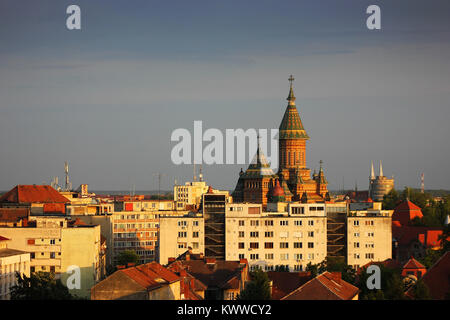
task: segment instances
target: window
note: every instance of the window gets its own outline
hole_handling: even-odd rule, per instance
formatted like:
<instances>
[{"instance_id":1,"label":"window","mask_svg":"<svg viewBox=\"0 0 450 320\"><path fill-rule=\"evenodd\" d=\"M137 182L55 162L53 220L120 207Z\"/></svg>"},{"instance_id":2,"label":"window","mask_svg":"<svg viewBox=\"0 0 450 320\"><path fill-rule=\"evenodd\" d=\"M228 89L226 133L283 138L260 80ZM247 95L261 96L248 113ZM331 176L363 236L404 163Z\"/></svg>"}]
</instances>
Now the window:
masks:
<instances>
[{"instance_id":1,"label":"window","mask_svg":"<svg viewBox=\"0 0 450 320\"><path fill-rule=\"evenodd\" d=\"M179 227L183 227L187 226L187 221L178 221L178 225Z\"/></svg>"},{"instance_id":2,"label":"window","mask_svg":"<svg viewBox=\"0 0 450 320\"><path fill-rule=\"evenodd\" d=\"M353 223L354 226L359 226L359 221L358 220L354 220Z\"/></svg>"},{"instance_id":3,"label":"window","mask_svg":"<svg viewBox=\"0 0 450 320\"><path fill-rule=\"evenodd\" d=\"M292 210L292 214L304 214L304 207L293 207Z\"/></svg>"},{"instance_id":4,"label":"window","mask_svg":"<svg viewBox=\"0 0 450 320\"><path fill-rule=\"evenodd\" d=\"M185 243L178 243L178 248L182 249L187 248L187 244Z\"/></svg>"},{"instance_id":5,"label":"window","mask_svg":"<svg viewBox=\"0 0 450 320\"><path fill-rule=\"evenodd\" d=\"M370 237L374 237L374 233L372 232L370 232L366 234L368 235L366 236Z\"/></svg>"},{"instance_id":6,"label":"window","mask_svg":"<svg viewBox=\"0 0 450 320\"><path fill-rule=\"evenodd\" d=\"M312 253L308 254L308 258L309 260L313 260L314 259L314 255L315 254Z\"/></svg>"},{"instance_id":7,"label":"window","mask_svg":"<svg viewBox=\"0 0 450 320\"><path fill-rule=\"evenodd\" d=\"M354 254L354 259L359 259L360 257L361 256L357 253Z\"/></svg>"},{"instance_id":8,"label":"window","mask_svg":"<svg viewBox=\"0 0 450 320\"><path fill-rule=\"evenodd\" d=\"M250 248L254 249L258 249L259 247L259 243L257 242L251 242L250 244Z\"/></svg>"},{"instance_id":9,"label":"window","mask_svg":"<svg viewBox=\"0 0 450 320\"><path fill-rule=\"evenodd\" d=\"M298 261L302 260L302 254L294 254L294 258L297 262Z\"/></svg>"},{"instance_id":10,"label":"window","mask_svg":"<svg viewBox=\"0 0 450 320\"><path fill-rule=\"evenodd\" d=\"M274 257L272 253L267 253L269 254L265 254L265 259L268 260L273 260Z\"/></svg>"},{"instance_id":11,"label":"window","mask_svg":"<svg viewBox=\"0 0 450 320\"><path fill-rule=\"evenodd\" d=\"M280 244L280 248L283 249L285 249L289 247L289 243L287 242L281 242Z\"/></svg>"},{"instance_id":12,"label":"window","mask_svg":"<svg viewBox=\"0 0 450 320\"><path fill-rule=\"evenodd\" d=\"M265 249L272 249L273 247L273 242L265 242Z\"/></svg>"},{"instance_id":13,"label":"window","mask_svg":"<svg viewBox=\"0 0 450 320\"><path fill-rule=\"evenodd\" d=\"M309 226L314 226L314 221L313 220L309 220L308 223Z\"/></svg>"},{"instance_id":14,"label":"window","mask_svg":"<svg viewBox=\"0 0 450 320\"><path fill-rule=\"evenodd\" d=\"M50 253L50 258L53 259L55 258L55 253L53 252Z\"/></svg>"},{"instance_id":15,"label":"window","mask_svg":"<svg viewBox=\"0 0 450 320\"><path fill-rule=\"evenodd\" d=\"M302 221L300 220L295 220L294 223L295 226L302 226Z\"/></svg>"},{"instance_id":16,"label":"window","mask_svg":"<svg viewBox=\"0 0 450 320\"><path fill-rule=\"evenodd\" d=\"M308 237L314 237L314 232L313 231L309 231L308 233Z\"/></svg>"},{"instance_id":17,"label":"window","mask_svg":"<svg viewBox=\"0 0 450 320\"><path fill-rule=\"evenodd\" d=\"M250 237L259 237L259 232L250 232Z\"/></svg>"},{"instance_id":18,"label":"window","mask_svg":"<svg viewBox=\"0 0 450 320\"><path fill-rule=\"evenodd\" d=\"M312 242L308 242L308 248L314 248L314 243Z\"/></svg>"},{"instance_id":19,"label":"window","mask_svg":"<svg viewBox=\"0 0 450 320\"><path fill-rule=\"evenodd\" d=\"M197 231L195 232L193 232L193 236L194 238L198 238L199 236L199 232Z\"/></svg>"},{"instance_id":20,"label":"window","mask_svg":"<svg viewBox=\"0 0 450 320\"><path fill-rule=\"evenodd\" d=\"M273 232L271 231L269 232L265 232L265 237L267 237L265 238L270 237L268 238L273 237Z\"/></svg>"},{"instance_id":21,"label":"window","mask_svg":"<svg viewBox=\"0 0 450 320\"><path fill-rule=\"evenodd\" d=\"M35 253L33 252L30 253L30 258L33 259L35 258Z\"/></svg>"},{"instance_id":22,"label":"window","mask_svg":"<svg viewBox=\"0 0 450 320\"><path fill-rule=\"evenodd\" d=\"M301 248L302 248L302 242L294 242L294 248L298 249Z\"/></svg>"},{"instance_id":23,"label":"window","mask_svg":"<svg viewBox=\"0 0 450 320\"><path fill-rule=\"evenodd\" d=\"M259 221L257 220L251 220L250 223L251 226L259 226Z\"/></svg>"},{"instance_id":24,"label":"window","mask_svg":"<svg viewBox=\"0 0 450 320\"><path fill-rule=\"evenodd\" d=\"M245 258L245 254L240 254L238 255L239 259L244 259Z\"/></svg>"},{"instance_id":25,"label":"window","mask_svg":"<svg viewBox=\"0 0 450 320\"><path fill-rule=\"evenodd\" d=\"M245 249L245 243L243 242L239 242L238 244L238 248L241 249Z\"/></svg>"},{"instance_id":26,"label":"window","mask_svg":"<svg viewBox=\"0 0 450 320\"><path fill-rule=\"evenodd\" d=\"M355 242L354 244L354 248L359 248L359 242Z\"/></svg>"},{"instance_id":27,"label":"window","mask_svg":"<svg viewBox=\"0 0 450 320\"><path fill-rule=\"evenodd\" d=\"M183 238L187 237L187 232L178 232L178 236L179 238Z\"/></svg>"},{"instance_id":28,"label":"window","mask_svg":"<svg viewBox=\"0 0 450 320\"><path fill-rule=\"evenodd\" d=\"M259 258L259 254L250 254L250 259L253 260L258 260Z\"/></svg>"},{"instance_id":29,"label":"window","mask_svg":"<svg viewBox=\"0 0 450 320\"><path fill-rule=\"evenodd\" d=\"M199 221L193 221L193 226L199 226Z\"/></svg>"},{"instance_id":30,"label":"window","mask_svg":"<svg viewBox=\"0 0 450 320\"><path fill-rule=\"evenodd\" d=\"M239 231L238 236L241 238L245 237L245 232L243 231Z\"/></svg>"},{"instance_id":31,"label":"window","mask_svg":"<svg viewBox=\"0 0 450 320\"><path fill-rule=\"evenodd\" d=\"M374 259L374 254L372 253L366 253L365 257L366 255L366 259Z\"/></svg>"},{"instance_id":32,"label":"window","mask_svg":"<svg viewBox=\"0 0 450 320\"><path fill-rule=\"evenodd\" d=\"M273 226L274 224L273 225L273 220L266 220L265 222L265 226Z\"/></svg>"},{"instance_id":33,"label":"window","mask_svg":"<svg viewBox=\"0 0 450 320\"><path fill-rule=\"evenodd\" d=\"M358 233L354 233L354 237L359 237L361 235Z\"/></svg>"},{"instance_id":34,"label":"window","mask_svg":"<svg viewBox=\"0 0 450 320\"><path fill-rule=\"evenodd\" d=\"M199 247L199 243L198 242L194 242L192 243L193 249L198 249Z\"/></svg>"},{"instance_id":35,"label":"window","mask_svg":"<svg viewBox=\"0 0 450 320\"><path fill-rule=\"evenodd\" d=\"M288 226L288 220L281 220L280 222L280 226Z\"/></svg>"},{"instance_id":36,"label":"window","mask_svg":"<svg viewBox=\"0 0 450 320\"><path fill-rule=\"evenodd\" d=\"M280 260L289 260L289 254L280 254Z\"/></svg>"},{"instance_id":37,"label":"window","mask_svg":"<svg viewBox=\"0 0 450 320\"><path fill-rule=\"evenodd\" d=\"M245 226L245 221L243 220L239 220L238 224L240 225L238 226Z\"/></svg>"}]
</instances>

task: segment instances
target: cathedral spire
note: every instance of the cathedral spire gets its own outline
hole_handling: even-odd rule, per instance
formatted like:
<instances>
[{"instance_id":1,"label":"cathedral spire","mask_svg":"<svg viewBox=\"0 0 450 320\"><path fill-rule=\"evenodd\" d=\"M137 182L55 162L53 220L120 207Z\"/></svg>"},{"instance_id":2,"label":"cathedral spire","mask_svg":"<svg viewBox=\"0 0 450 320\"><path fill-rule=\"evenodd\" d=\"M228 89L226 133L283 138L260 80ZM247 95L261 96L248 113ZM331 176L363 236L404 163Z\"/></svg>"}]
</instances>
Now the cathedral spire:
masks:
<instances>
[{"instance_id":1,"label":"cathedral spire","mask_svg":"<svg viewBox=\"0 0 450 320\"><path fill-rule=\"evenodd\" d=\"M375 175L374 170L373 161L371 161L371 171L370 180L374 180L375 179Z\"/></svg>"},{"instance_id":2,"label":"cathedral spire","mask_svg":"<svg viewBox=\"0 0 450 320\"><path fill-rule=\"evenodd\" d=\"M296 79L292 76L294 75L290 75L290 77L288 79L290 83L290 89L289 94L287 99L289 103L287 104L295 106L295 102L296 98L293 91L293 81Z\"/></svg>"},{"instance_id":3,"label":"cathedral spire","mask_svg":"<svg viewBox=\"0 0 450 320\"><path fill-rule=\"evenodd\" d=\"M379 175L380 177L384 175L383 174L382 162L380 159L379 173Z\"/></svg>"}]
</instances>

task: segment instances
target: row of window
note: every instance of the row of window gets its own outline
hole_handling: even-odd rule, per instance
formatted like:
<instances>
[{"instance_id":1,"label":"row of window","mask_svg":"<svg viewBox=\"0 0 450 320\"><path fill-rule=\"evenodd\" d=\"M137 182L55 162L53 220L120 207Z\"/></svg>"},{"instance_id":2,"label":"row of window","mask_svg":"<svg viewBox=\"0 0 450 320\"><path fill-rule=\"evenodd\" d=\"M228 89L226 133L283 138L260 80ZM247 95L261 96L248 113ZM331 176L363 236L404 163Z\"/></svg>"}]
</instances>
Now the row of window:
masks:
<instances>
[{"instance_id":1,"label":"row of window","mask_svg":"<svg viewBox=\"0 0 450 320\"><path fill-rule=\"evenodd\" d=\"M365 246L367 248L374 248L374 243L366 243ZM354 242L354 248L360 248L360 243L358 242Z\"/></svg>"},{"instance_id":2,"label":"row of window","mask_svg":"<svg viewBox=\"0 0 450 320\"><path fill-rule=\"evenodd\" d=\"M184 243L180 242L178 244L178 248L180 249L184 249L188 248L188 247L187 243L183 242ZM194 249L198 249L199 247L199 243L197 242L193 242L191 247Z\"/></svg>"},{"instance_id":3,"label":"row of window","mask_svg":"<svg viewBox=\"0 0 450 320\"><path fill-rule=\"evenodd\" d=\"M267 238L273 238L274 236L274 232L272 231L265 231L264 233L264 237ZM259 238L259 232L257 231L251 231L250 233L250 237L255 238ZM287 232L280 232L279 235L280 238L287 238L289 237L289 233ZM293 232L293 236L297 238L302 238L303 236L303 232ZM238 237L241 238L245 238L245 231L238 231ZM314 237L314 231L308 231L307 233L308 237Z\"/></svg>"},{"instance_id":4,"label":"row of window","mask_svg":"<svg viewBox=\"0 0 450 320\"><path fill-rule=\"evenodd\" d=\"M186 238L187 236L187 232L183 231L179 231L181 232L178 232L178 238ZM197 238L199 237L199 233L198 231L194 231L193 233L192 231L192 236L193 238Z\"/></svg>"},{"instance_id":5,"label":"row of window","mask_svg":"<svg viewBox=\"0 0 450 320\"><path fill-rule=\"evenodd\" d=\"M280 260L285 261L290 259L290 257L288 253L282 253L278 256ZM303 259L303 254L299 253L297 254L293 254L292 256L293 260L298 261L304 260ZM256 253L252 254L249 255L249 259L252 260L258 260L260 259L260 255ZM265 260L274 260L274 255L273 253L269 253L264 256ZM304 256L309 260L314 260L314 253L310 253L306 255ZM245 259L245 254L239 254L239 259Z\"/></svg>"},{"instance_id":6,"label":"row of window","mask_svg":"<svg viewBox=\"0 0 450 320\"><path fill-rule=\"evenodd\" d=\"M374 254L372 253L366 253L365 256L366 259L372 259L373 261L374 257ZM360 259L360 255L359 253L355 253L354 255L354 259Z\"/></svg>"},{"instance_id":7,"label":"row of window","mask_svg":"<svg viewBox=\"0 0 450 320\"><path fill-rule=\"evenodd\" d=\"M187 227L188 225L188 221L184 220L180 221L178 221L178 226L181 227ZM192 225L195 226L199 226L199 222L198 220L194 220L193 222L192 220Z\"/></svg>"},{"instance_id":8,"label":"row of window","mask_svg":"<svg viewBox=\"0 0 450 320\"><path fill-rule=\"evenodd\" d=\"M368 237L374 237L374 232L367 232L366 235ZM356 233L354 233L354 237L360 237L360 233L358 232Z\"/></svg>"},{"instance_id":9,"label":"row of window","mask_svg":"<svg viewBox=\"0 0 450 320\"><path fill-rule=\"evenodd\" d=\"M374 226L374 221L372 220L367 220L366 222L365 220L365 225L368 226ZM359 222L361 221L357 220L354 220L353 223L354 226L358 226L360 225Z\"/></svg>"},{"instance_id":10,"label":"row of window","mask_svg":"<svg viewBox=\"0 0 450 320\"><path fill-rule=\"evenodd\" d=\"M274 226L274 220L264 220L264 225L267 226ZM260 220L250 220L250 226L259 226L259 224ZM280 220L279 223L280 226L288 226L289 224L289 220ZM302 220L294 220L294 225L297 226L302 226ZM245 226L245 220L239 220L237 224L241 227ZM308 226L314 226L314 220L308 220Z\"/></svg>"},{"instance_id":11,"label":"row of window","mask_svg":"<svg viewBox=\"0 0 450 320\"><path fill-rule=\"evenodd\" d=\"M250 242L249 244L249 248L252 249L259 249L259 243L257 242ZM265 242L264 245L264 249L273 249L274 247L274 243L272 242ZM279 248L282 249L288 249L289 247L289 242L280 242L279 244ZM301 242L294 242L292 247L298 249L303 248L303 243ZM239 242L238 245L238 249L245 249L245 243L243 242ZM308 242L306 247L310 249L314 248L314 242Z\"/></svg>"}]
</instances>

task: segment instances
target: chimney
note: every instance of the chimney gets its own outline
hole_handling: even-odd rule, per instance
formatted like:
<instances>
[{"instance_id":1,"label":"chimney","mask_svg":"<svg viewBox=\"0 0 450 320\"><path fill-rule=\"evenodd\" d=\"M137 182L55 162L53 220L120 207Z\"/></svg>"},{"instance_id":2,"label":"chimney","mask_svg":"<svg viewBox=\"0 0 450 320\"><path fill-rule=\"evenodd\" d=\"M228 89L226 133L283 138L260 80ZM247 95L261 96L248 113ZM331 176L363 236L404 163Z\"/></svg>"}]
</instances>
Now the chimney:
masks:
<instances>
[{"instance_id":1,"label":"chimney","mask_svg":"<svg viewBox=\"0 0 450 320\"><path fill-rule=\"evenodd\" d=\"M176 259L174 257L170 257L169 259L168 257L168 263L172 263L175 262Z\"/></svg>"},{"instance_id":2,"label":"chimney","mask_svg":"<svg viewBox=\"0 0 450 320\"><path fill-rule=\"evenodd\" d=\"M127 267L124 265L117 265L117 269L119 270L124 269Z\"/></svg>"},{"instance_id":3,"label":"chimney","mask_svg":"<svg viewBox=\"0 0 450 320\"><path fill-rule=\"evenodd\" d=\"M190 254L186 254L185 259L186 261L190 261Z\"/></svg>"},{"instance_id":4,"label":"chimney","mask_svg":"<svg viewBox=\"0 0 450 320\"><path fill-rule=\"evenodd\" d=\"M206 258L206 264L215 264L216 263L216 259L214 258Z\"/></svg>"},{"instance_id":5,"label":"chimney","mask_svg":"<svg viewBox=\"0 0 450 320\"><path fill-rule=\"evenodd\" d=\"M127 267L134 267L135 265L135 263L129 263L128 262Z\"/></svg>"},{"instance_id":6,"label":"chimney","mask_svg":"<svg viewBox=\"0 0 450 320\"><path fill-rule=\"evenodd\" d=\"M204 258L204 254L202 253L199 254L200 259L203 259Z\"/></svg>"}]
</instances>

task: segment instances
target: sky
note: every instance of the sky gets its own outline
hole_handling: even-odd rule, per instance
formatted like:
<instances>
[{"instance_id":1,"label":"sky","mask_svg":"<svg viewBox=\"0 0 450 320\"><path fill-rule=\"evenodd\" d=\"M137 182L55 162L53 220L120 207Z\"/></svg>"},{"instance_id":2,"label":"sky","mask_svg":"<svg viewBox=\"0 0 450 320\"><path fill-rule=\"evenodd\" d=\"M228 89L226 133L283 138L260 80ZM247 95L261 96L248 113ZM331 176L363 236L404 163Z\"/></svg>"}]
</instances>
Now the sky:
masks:
<instances>
[{"instance_id":1,"label":"sky","mask_svg":"<svg viewBox=\"0 0 450 320\"><path fill-rule=\"evenodd\" d=\"M355 187L367 189L371 160L376 167L381 159L385 176L394 176L396 188L420 187L420 174L424 172L426 189L450 189L450 172L448 168L450 128L448 124L450 113L450 1L417 1L413 0L381 1L350 0L308 1L266 0L232 1L199 0L187 1L46 1L1 0L0 6L0 190L8 190L19 184L48 184L55 175L63 181L64 161L69 161L71 179L74 187L86 182L91 190L145 190L158 189L157 173L162 173L161 189L171 189L175 179L180 183L192 180L193 165L176 165L171 162L171 151L175 144L170 138L174 129L185 128L192 132L195 120L202 120L204 129L278 128L286 108L290 73L295 77L294 88L299 113L310 139L307 143L306 158L308 168L317 169L322 159L330 190ZM240 168L247 165L203 165L205 181L216 188L234 190ZM381 7L381 30L368 30L366 8L373 3ZM72 3L81 7L81 30L68 30L66 9Z\"/></svg>"}]
</instances>

